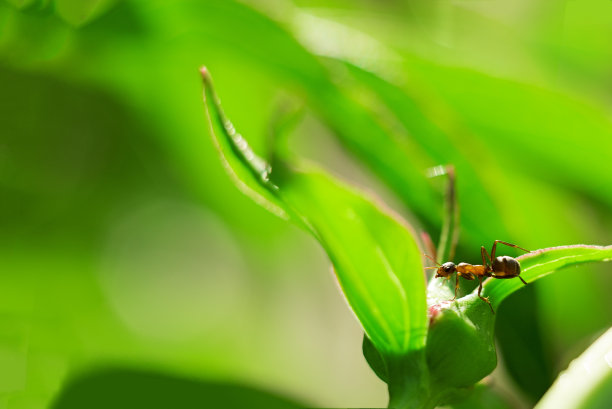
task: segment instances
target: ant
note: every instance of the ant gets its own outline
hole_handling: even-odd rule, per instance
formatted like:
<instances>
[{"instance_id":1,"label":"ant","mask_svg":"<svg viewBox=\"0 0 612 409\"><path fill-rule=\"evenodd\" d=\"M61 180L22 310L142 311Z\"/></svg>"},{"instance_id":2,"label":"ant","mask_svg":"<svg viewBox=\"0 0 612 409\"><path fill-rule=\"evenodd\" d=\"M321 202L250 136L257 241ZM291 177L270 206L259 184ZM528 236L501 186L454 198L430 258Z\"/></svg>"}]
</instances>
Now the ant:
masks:
<instances>
[{"instance_id":1,"label":"ant","mask_svg":"<svg viewBox=\"0 0 612 409\"><path fill-rule=\"evenodd\" d=\"M456 272L455 296L451 301L456 300L459 283L459 277L469 280L473 280L477 277L479 281L478 297L487 303L491 309L492 313L495 314L488 297L482 297L481 293L483 286L483 279L489 277L500 279L509 279L517 277L526 285L528 285L520 275L520 264L516 259L508 256L503 256L495 257L496 247L497 243L499 243L522 250L526 252L530 251L513 244L499 240L495 240L491 252L490 257L484 246L481 247L482 265L474 265L462 262L456 265L452 262L447 262L441 265L428 255L425 255L436 263L439 267L426 267L428 268L437 268L435 278L441 277L449 279L452 274Z\"/></svg>"}]
</instances>

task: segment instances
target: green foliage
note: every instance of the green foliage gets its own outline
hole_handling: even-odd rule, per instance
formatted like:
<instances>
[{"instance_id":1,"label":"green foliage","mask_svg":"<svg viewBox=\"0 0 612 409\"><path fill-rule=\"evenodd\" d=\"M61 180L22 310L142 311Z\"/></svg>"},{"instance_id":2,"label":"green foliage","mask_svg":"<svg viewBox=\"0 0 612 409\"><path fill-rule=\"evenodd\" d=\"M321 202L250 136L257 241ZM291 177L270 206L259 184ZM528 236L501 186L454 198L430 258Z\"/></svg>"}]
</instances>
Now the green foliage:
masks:
<instances>
[{"instance_id":1,"label":"green foliage","mask_svg":"<svg viewBox=\"0 0 612 409\"><path fill-rule=\"evenodd\" d=\"M259 190L267 193L274 205L280 206L318 239L332 261L342 289L366 334L363 343L364 356L378 377L389 384L390 407L431 407L454 400L459 390L471 387L494 370L497 362L494 340L494 316L475 290L456 302L447 301L453 288L433 279L429 287L430 314L429 334L425 325L424 302L425 288L419 250L412 232L370 200L346 187L322 171L314 170L296 171L279 159L273 168L251 150L245 138L237 132L223 111L208 71L202 68L205 91L212 101L212 113L223 138L213 131L213 138L221 156L238 185L252 192ZM612 247L590 246L565 246L534 251L518 258L522 263L522 278L532 281L570 265L588 262L610 260ZM484 286L483 296L491 296L494 310L511 293L521 288L518 280L503 280L489 279ZM447 244L454 231L455 207L448 206L448 225L443 231ZM448 199L454 198L452 181ZM426 346L426 366L421 354ZM259 202L270 209L268 202Z\"/></svg>"},{"instance_id":2,"label":"green foliage","mask_svg":"<svg viewBox=\"0 0 612 409\"><path fill-rule=\"evenodd\" d=\"M609 362L612 349L612 330L608 330L600 337L583 353L570 364L568 368L562 373L542 399L536 406L537 409L557 408L561 409L568 408L581 408L588 409L603 408L607 406L612 398L611 388L612 382L612 367Z\"/></svg>"},{"instance_id":3,"label":"green foliage","mask_svg":"<svg viewBox=\"0 0 612 409\"><path fill-rule=\"evenodd\" d=\"M187 409L196 405L207 407L222 407L230 409L239 409L247 407L255 409L296 409L302 406L288 400L245 386L219 382L204 381L167 375L160 373L112 368L94 371L70 382L53 403L52 409L76 409L86 407L93 409L115 408L122 409L141 407L160 409L171 407Z\"/></svg>"},{"instance_id":4,"label":"green foliage","mask_svg":"<svg viewBox=\"0 0 612 409\"><path fill-rule=\"evenodd\" d=\"M300 234L262 210L230 185L219 163L218 152L204 135L197 69L204 62L215 74L225 106L262 160L255 169L240 167L249 152L218 140L243 191L318 238L330 254L337 254L335 270L358 318L381 350L416 349L402 357L384 357L364 339L365 357L381 378L390 381L389 390L395 406L408 405L411 394L429 395L425 403L452 402L453 407L501 407L494 386L462 387L487 374L495 363L490 347L494 335L512 383L493 372L493 385L501 379L526 407L536 403L565 364L610 324L609 266L582 263L606 258L608 250L559 248L520 257L529 287L516 280L491 280L484 286L497 310L495 317L474 293L474 282L461 282L458 303L443 304L429 327L425 310L425 293L430 306L451 299L453 284L432 280L426 292L412 229L404 230L400 219L408 219L417 233L425 231L439 244L439 259L452 258L450 247L435 239L444 230L444 180L426 178L428 168L453 163L457 172L457 193L462 231L454 262L478 263L480 245L488 246L495 238L515 243L530 250L571 243L610 243L611 219L610 172L612 124L604 85L610 82L611 4L600 2L468 3L196 0L0 0L0 405L10 408L45 407L94 367L144 368L159 375L161 385L173 379L222 377L309 399L308 406L381 406L385 397L365 366L358 366L357 338L344 305L335 301L324 263L316 249L301 242ZM268 156L270 113L276 111L279 91L303 106L304 120L298 123L288 141L291 151L307 156L322 167L286 155ZM384 243L384 255L400 277L400 285L377 285L384 259L367 252L372 243ZM395 210L392 212L359 191L374 190ZM410 337L399 325L409 313L412 330L429 328ZM277 191L263 183L270 162ZM534 279L564 266L576 265L542 281ZM447 342L448 334L461 334L470 344ZM448 378L449 391L445 394L431 388ZM372 303L363 289L374 290L377 301ZM354 212L368 219L335 216ZM400 291L416 295L413 305ZM384 311L369 311L379 300ZM403 268L403 255L414 268ZM360 236L362 248L351 244Z\"/></svg>"},{"instance_id":5,"label":"green foliage","mask_svg":"<svg viewBox=\"0 0 612 409\"><path fill-rule=\"evenodd\" d=\"M223 112L208 72L202 69L206 92L213 101L213 114L217 119L217 128L222 130L223 138L213 133L215 142L230 171L235 175L238 185L267 194L268 200L279 206L313 234L325 249L333 265L340 284L350 305L363 326L366 333L380 351L387 355L402 355L410 351L423 349L426 333L425 284L421 263L421 254L413 235L407 226L394 215L360 193L354 191L328 175L310 166L303 166L305 170L297 171L280 162L273 168L250 150L244 137L237 133Z\"/></svg>"}]
</instances>

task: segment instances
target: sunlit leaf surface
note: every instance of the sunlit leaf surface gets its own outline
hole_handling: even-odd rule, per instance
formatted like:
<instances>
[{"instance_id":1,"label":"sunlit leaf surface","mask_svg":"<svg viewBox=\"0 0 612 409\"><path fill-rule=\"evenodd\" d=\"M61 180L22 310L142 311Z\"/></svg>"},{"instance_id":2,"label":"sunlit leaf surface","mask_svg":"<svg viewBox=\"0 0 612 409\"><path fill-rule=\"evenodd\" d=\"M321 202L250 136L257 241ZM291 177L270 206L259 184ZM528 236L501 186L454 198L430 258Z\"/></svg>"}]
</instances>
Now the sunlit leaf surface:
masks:
<instances>
[{"instance_id":1,"label":"sunlit leaf surface","mask_svg":"<svg viewBox=\"0 0 612 409\"><path fill-rule=\"evenodd\" d=\"M327 174L308 165L303 165L304 171L295 171L278 162L278 168L273 168L256 155L248 146L244 137L238 134L223 112L208 72L202 68L206 94L212 99L211 107L222 136L214 131L213 136L222 157L239 186L252 192L260 191L269 197L264 206L272 202L297 219L297 223L309 230L323 246L332 262L341 287L349 303L370 339L380 351L393 355L401 355L409 351L423 348L426 334L425 281L420 260L421 254L411 229L381 204L350 188Z\"/></svg>"},{"instance_id":2,"label":"sunlit leaf surface","mask_svg":"<svg viewBox=\"0 0 612 409\"><path fill-rule=\"evenodd\" d=\"M606 408L612 400L612 367L611 363L612 351L612 330L609 329L590 346L579 357L572 361L567 369L563 371L549 390L534 408L539 409L571 409L575 408L588 409Z\"/></svg>"},{"instance_id":3,"label":"sunlit leaf surface","mask_svg":"<svg viewBox=\"0 0 612 409\"><path fill-rule=\"evenodd\" d=\"M328 265L317 246L280 219L272 217L229 183L203 121L197 67L204 63L213 70L227 109L254 151L267 160L267 129L282 92L304 107L304 118L288 141L324 154L323 166L354 182L358 173L385 183L391 207L407 214L436 241L442 223L443 181L424 178L427 167L454 163L462 230L455 262L479 263L479 247L499 238L532 249L571 243L609 243L612 229L609 92L611 65L612 2L362 2L302 0L283 2L216 0L5 0L0 2L0 256L2 266L0 277L0 407L46 407L72 377L111 360L179 375L235 378L292 396L312 396L312 407L381 407L386 396L355 349L362 334L327 276ZM515 397L526 396L527 408L545 392L562 364L611 321L609 264L580 264L506 298L506 290L490 297L504 299L496 317L497 339ZM257 187L258 174L239 170L231 147L225 144L226 159L259 204L317 234L277 196ZM305 166L295 179L315 177L318 185L328 182L314 166ZM519 279L495 282L516 292ZM472 292L473 282L461 283L460 296Z\"/></svg>"}]
</instances>

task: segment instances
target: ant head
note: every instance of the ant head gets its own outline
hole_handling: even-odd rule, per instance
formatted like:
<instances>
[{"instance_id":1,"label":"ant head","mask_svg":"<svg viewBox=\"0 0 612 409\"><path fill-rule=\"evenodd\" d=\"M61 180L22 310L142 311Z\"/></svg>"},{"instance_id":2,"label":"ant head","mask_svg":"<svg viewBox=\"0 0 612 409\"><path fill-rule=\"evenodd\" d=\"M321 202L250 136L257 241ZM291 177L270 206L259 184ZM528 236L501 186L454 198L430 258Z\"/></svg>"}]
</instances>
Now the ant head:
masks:
<instances>
[{"instance_id":1,"label":"ant head","mask_svg":"<svg viewBox=\"0 0 612 409\"><path fill-rule=\"evenodd\" d=\"M447 277L456 272L456 265L452 262L447 262L443 264L437 269L436 276L434 277Z\"/></svg>"},{"instance_id":2,"label":"ant head","mask_svg":"<svg viewBox=\"0 0 612 409\"><path fill-rule=\"evenodd\" d=\"M430 259L435 263L436 263L438 267L425 267L425 269L436 269L435 277L444 277L446 278L456 272L456 265L452 262L447 262L443 264L439 264L435 259L426 254L422 254Z\"/></svg>"}]
</instances>

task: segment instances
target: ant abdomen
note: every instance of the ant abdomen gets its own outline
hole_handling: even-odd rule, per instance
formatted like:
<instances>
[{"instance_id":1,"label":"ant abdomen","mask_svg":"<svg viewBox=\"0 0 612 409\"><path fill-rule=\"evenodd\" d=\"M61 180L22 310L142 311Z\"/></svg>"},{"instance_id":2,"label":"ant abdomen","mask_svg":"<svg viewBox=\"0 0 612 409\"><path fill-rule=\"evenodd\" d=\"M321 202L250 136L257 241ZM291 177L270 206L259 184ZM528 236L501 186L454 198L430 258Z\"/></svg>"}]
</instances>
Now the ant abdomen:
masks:
<instances>
[{"instance_id":1,"label":"ant abdomen","mask_svg":"<svg viewBox=\"0 0 612 409\"><path fill-rule=\"evenodd\" d=\"M520 266L519 262L515 259L511 257L507 256L499 256L494 259L492 263L492 271L493 275L497 278L512 278L518 276L520 273Z\"/></svg>"}]
</instances>

